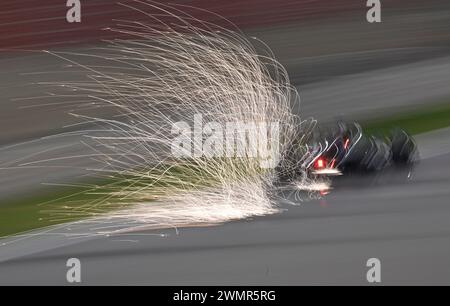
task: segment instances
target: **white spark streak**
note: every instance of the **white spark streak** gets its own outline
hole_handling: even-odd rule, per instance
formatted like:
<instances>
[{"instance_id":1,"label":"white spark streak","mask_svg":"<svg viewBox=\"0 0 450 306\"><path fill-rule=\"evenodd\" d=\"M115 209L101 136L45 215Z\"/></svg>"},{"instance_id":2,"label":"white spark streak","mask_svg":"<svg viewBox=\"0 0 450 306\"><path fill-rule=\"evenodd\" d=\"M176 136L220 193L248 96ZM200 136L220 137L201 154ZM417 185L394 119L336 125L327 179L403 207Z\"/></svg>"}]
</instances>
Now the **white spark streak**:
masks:
<instances>
[{"instance_id":1,"label":"white spark streak","mask_svg":"<svg viewBox=\"0 0 450 306\"><path fill-rule=\"evenodd\" d=\"M171 155L171 145L174 138L170 130L177 121L192 122L195 114L201 114L205 122L215 121L223 127L229 122L278 122L280 127L279 144L280 167L286 174L302 172L301 177L305 177L306 166L314 159L314 153L305 145L314 122L302 120L291 112L292 104L299 103L298 91L290 84L286 70L275 60L269 49L265 48L265 55L258 55L253 44L239 33L195 19L188 15L180 16L180 11L166 6L155 7L150 1L145 4L160 10L160 17L149 15L149 24L122 20L120 27L114 31L133 37L127 40L115 39L107 48L100 48L90 54L63 52L50 52L87 73L89 81L62 82L56 85L75 91L76 107L81 111L73 114L89 125L95 124L100 128L91 133L85 133L88 147L95 151L91 156L102 160L104 167L96 170L96 174L107 176L110 182L92 188L88 194L100 193L101 198L66 209L56 206L49 211L55 220L85 215L96 219L99 223L122 222L126 228L190 226L194 224L212 224L275 213L279 209L272 198L277 169L262 169L259 158L247 156L240 158L227 157L219 158L195 157L188 159L176 158ZM295 185L300 189L309 191L324 187L309 179ZM179 22L167 24L161 22L162 14ZM71 57L83 58L88 62L96 62L89 65ZM115 230L105 230L109 234Z\"/></svg>"}]
</instances>

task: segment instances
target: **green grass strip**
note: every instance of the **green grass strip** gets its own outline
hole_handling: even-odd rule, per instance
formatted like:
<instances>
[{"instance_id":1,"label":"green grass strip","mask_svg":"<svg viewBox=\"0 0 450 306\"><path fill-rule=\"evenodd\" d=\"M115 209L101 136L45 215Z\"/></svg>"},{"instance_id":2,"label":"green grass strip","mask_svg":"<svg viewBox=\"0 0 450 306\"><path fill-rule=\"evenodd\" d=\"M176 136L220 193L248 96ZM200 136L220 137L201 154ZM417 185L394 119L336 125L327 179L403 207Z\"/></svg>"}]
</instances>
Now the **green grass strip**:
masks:
<instances>
[{"instance_id":1,"label":"green grass strip","mask_svg":"<svg viewBox=\"0 0 450 306\"><path fill-rule=\"evenodd\" d=\"M383 118L368 121L363 124L364 129L367 133L374 134L387 134L393 128L401 128L411 134L418 134L450 126L450 104L444 104L421 109L417 109L408 113L394 115Z\"/></svg>"}]
</instances>

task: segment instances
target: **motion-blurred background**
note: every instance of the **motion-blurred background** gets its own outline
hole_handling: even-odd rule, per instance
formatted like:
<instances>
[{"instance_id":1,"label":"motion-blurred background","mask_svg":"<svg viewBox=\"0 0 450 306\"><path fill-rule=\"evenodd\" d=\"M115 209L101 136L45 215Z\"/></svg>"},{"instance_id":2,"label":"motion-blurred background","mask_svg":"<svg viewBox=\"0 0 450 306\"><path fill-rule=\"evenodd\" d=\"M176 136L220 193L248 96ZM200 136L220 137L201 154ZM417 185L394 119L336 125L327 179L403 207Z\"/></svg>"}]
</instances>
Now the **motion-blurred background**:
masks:
<instances>
[{"instance_id":1,"label":"motion-blurred background","mask_svg":"<svg viewBox=\"0 0 450 306\"><path fill-rule=\"evenodd\" d=\"M222 15L249 35L261 39L272 49L276 57L288 70L292 83L298 87L301 95L303 115L324 119L331 117L353 115L364 116L391 113L408 106L433 103L442 103L450 94L450 2L443 0L382 0L382 23L367 23L365 0L184 0L180 1L158 1L154 3L174 3L186 5L180 9L202 19L217 23L227 24L213 14L189 8L193 6ZM148 21L149 17L126 6L130 5L142 8L144 4L138 1L81 0L81 23L67 23L66 18L67 9L65 0L18 0L0 2L0 146L51 134L74 119L67 115L68 109L52 106L30 107L37 102L24 99L43 95L43 88L32 84L46 79L45 73L52 73L47 79L55 81L55 74L64 79L64 62L50 55L31 51L36 50L60 50L76 52L86 48L105 45L103 40L117 37L117 33L105 30L118 24L122 20ZM151 7L146 6L146 12L154 14Z\"/></svg>"}]
</instances>

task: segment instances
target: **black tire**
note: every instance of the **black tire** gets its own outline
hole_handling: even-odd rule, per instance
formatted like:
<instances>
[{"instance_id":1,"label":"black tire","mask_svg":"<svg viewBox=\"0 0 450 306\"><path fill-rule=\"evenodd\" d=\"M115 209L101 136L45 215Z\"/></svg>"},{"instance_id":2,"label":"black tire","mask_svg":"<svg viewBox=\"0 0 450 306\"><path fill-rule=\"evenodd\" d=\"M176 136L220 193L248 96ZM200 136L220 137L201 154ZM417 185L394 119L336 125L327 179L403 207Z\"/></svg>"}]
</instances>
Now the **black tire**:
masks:
<instances>
[{"instance_id":1,"label":"black tire","mask_svg":"<svg viewBox=\"0 0 450 306\"><path fill-rule=\"evenodd\" d=\"M370 158L370 159L366 164L366 169L369 171L379 171L389 166L392 158L392 152L390 146L381 139L373 138L373 143L374 145L373 149L373 153Z\"/></svg>"},{"instance_id":2,"label":"black tire","mask_svg":"<svg viewBox=\"0 0 450 306\"><path fill-rule=\"evenodd\" d=\"M417 151L417 146L413 138L407 133L405 131L400 129L396 129L391 132L391 141L392 159L394 163L399 164L406 164L411 163L414 161Z\"/></svg>"},{"instance_id":3,"label":"black tire","mask_svg":"<svg viewBox=\"0 0 450 306\"><path fill-rule=\"evenodd\" d=\"M340 167L347 172L351 172L356 171L365 170L365 165L366 161L370 158L373 153L373 147L374 145L370 138L362 134L352 146L346 157L341 161Z\"/></svg>"}]
</instances>

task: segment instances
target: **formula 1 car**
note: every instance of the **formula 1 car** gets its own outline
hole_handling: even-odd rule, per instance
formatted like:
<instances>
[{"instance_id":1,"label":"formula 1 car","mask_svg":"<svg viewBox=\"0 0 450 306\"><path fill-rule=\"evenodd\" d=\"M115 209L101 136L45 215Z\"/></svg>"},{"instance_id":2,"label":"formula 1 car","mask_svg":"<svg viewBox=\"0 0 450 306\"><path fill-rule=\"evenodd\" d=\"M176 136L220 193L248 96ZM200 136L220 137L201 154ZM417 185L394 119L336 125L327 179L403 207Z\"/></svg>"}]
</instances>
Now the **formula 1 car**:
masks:
<instances>
[{"instance_id":1,"label":"formula 1 car","mask_svg":"<svg viewBox=\"0 0 450 306\"><path fill-rule=\"evenodd\" d=\"M312 174L329 176L338 175L351 172L369 172L381 170L392 165L412 165L417 159L418 153L416 144L413 138L406 132L400 129L395 129L391 130L389 136L383 137L377 137L373 135L368 135L363 132L361 126L357 123L346 124L339 121L337 132L331 133L316 145L318 152L313 160L309 165L309 169Z\"/></svg>"},{"instance_id":2,"label":"formula 1 car","mask_svg":"<svg viewBox=\"0 0 450 306\"><path fill-rule=\"evenodd\" d=\"M305 146L299 145L294 141L286 152L285 157L277 167L277 180L281 182L295 181L301 176L305 176L305 170L311 177L329 177L352 173L367 173L381 170L391 166L412 166L418 159L417 146L413 138L406 132L400 129L393 129L388 136L375 136L364 133L360 125L356 122L350 123L338 122L337 127L317 131L308 142L308 150L302 150Z\"/></svg>"}]
</instances>

